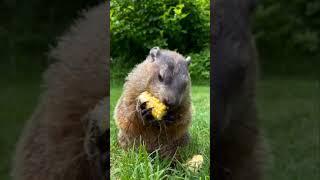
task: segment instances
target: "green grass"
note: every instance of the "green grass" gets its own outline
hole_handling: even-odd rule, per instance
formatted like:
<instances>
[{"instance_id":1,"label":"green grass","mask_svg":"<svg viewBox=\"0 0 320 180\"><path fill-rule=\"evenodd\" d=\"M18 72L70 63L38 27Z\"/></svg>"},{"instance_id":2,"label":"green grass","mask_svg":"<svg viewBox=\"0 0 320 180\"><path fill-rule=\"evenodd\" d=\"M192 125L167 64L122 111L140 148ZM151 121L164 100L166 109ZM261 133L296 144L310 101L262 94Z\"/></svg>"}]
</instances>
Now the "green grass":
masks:
<instances>
[{"instance_id":1,"label":"green grass","mask_svg":"<svg viewBox=\"0 0 320 180\"><path fill-rule=\"evenodd\" d=\"M189 171L182 165L182 161L175 169L169 168L170 162L169 160L165 161L161 160L155 152L156 156L151 158L142 145L138 148L127 151L122 150L117 144L117 130L114 119L112 118L115 105L122 91L122 87L118 85L113 85L111 89L111 98L110 102L111 106L111 143L111 179L150 179L154 180L167 179L199 179L200 176L204 179L209 177L210 145L210 130L209 126L210 116L210 105L209 86L200 86L194 85L192 88L192 100L194 109L192 126L190 130L191 134L191 143L187 147L182 149L183 159L187 160L196 154L201 154L204 158L204 164L199 173L196 174Z\"/></svg>"},{"instance_id":2,"label":"green grass","mask_svg":"<svg viewBox=\"0 0 320 180\"><path fill-rule=\"evenodd\" d=\"M266 80L259 84L258 98L259 112L262 127L263 127L269 144L272 158L272 162L268 166L268 179L283 180L316 180L320 179L320 106L320 82L315 80L274 80Z\"/></svg>"}]
</instances>

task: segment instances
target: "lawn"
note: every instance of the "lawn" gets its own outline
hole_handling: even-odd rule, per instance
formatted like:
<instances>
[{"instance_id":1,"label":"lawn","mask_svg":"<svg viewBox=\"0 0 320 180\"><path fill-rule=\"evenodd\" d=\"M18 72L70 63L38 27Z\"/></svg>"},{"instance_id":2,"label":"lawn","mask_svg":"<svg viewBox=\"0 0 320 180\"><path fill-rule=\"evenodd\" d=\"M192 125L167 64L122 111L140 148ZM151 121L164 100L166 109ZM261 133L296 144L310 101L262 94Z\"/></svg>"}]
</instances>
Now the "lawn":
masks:
<instances>
[{"instance_id":1,"label":"lawn","mask_svg":"<svg viewBox=\"0 0 320 180\"><path fill-rule=\"evenodd\" d=\"M300 79L288 80L277 78L260 81L258 88L258 98L259 114L260 120L269 144L273 162L268 164L268 179L273 180L298 180L303 179L312 180L316 180L320 179L320 156L319 152L320 116L319 108L320 96L320 82L315 80L306 80ZM7 79L0 79L2 86L0 86L0 117L1 121L0 132L0 180L6 180L10 179L8 175L11 159L15 144L25 120L27 120L32 112L36 104L40 90L39 80L8 81ZM155 175L152 177L164 177L166 172L170 172L171 180L176 176L189 176L192 175L180 168L175 171L166 168L166 162L157 162L150 166L150 160L143 151L126 153L119 149L115 142L116 131L113 119L111 122L111 146L112 178L121 176L127 178L140 177L146 175ZM207 120L209 104L202 101L209 102L208 87L202 86L193 86L193 102L195 106L196 114L191 130L193 141L186 151L185 156L196 154L202 154L205 158L205 165L199 175L204 176L209 174L208 170L209 134L208 129L209 125ZM116 101L121 92L121 86L113 86L111 90L112 96L111 100L112 112Z\"/></svg>"},{"instance_id":2,"label":"lawn","mask_svg":"<svg viewBox=\"0 0 320 180\"><path fill-rule=\"evenodd\" d=\"M268 79L259 84L258 98L259 112L260 120L269 144L272 158L272 162L268 166L268 179L273 180L316 180L320 179L320 105L320 81L312 80L280 80Z\"/></svg>"},{"instance_id":3,"label":"lawn","mask_svg":"<svg viewBox=\"0 0 320 180\"><path fill-rule=\"evenodd\" d=\"M199 179L200 176L204 179L209 177L210 145L210 129L209 125L210 117L210 86L196 85L192 86L192 101L194 110L193 115L193 120L190 131L191 133L191 143L186 148L182 149L183 159L187 160L196 154L201 154L204 158L204 164L199 173L193 173L189 171L182 164L179 164L177 168L173 169L169 167L170 163L169 161L163 161L157 156L151 158L146 152L143 147L134 150L134 149L127 151L122 150L117 144L117 132L114 119L112 118L115 105L122 91L122 86L118 85L112 85L111 90L111 98L110 102L111 108L111 148L111 179L121 179L125 180L134 179L150 179L154 180L163 179Z\"/></svg>"}]
</instances>

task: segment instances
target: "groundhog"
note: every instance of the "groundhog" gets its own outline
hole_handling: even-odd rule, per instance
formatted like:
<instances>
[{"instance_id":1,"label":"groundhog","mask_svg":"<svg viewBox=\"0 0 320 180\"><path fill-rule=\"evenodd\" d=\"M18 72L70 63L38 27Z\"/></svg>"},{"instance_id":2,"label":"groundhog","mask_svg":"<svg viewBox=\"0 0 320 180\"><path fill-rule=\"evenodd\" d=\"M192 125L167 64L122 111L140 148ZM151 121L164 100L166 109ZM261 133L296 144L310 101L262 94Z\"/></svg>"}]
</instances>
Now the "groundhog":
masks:
<instances>
[{"instance_id":1,"label":"groundhog","mask_svg":"<svg viewBox=\"0 0 320 180\"><path fill-rule=\"evenodd\" d=\"M108 16L105 5L103 4L91 9L84 13L83 17L72 26L70 31L60 38L56 47L50 51L49 56L56 60L44 74L45 90L41 97L40 101L30 120L28 121L17 145L13 165L12 176L14 180L91 180L106 179L108 173L106 171L106 165L108 157L108 142L107 135L109 132L109 106L108 59L109 50L107 22Z\"/></svg>"},{"instance_id":2,"label":"groundhog","mask_svg":"<svg viewBox=\"0 0 320 180\"><path fill-rule=\"evenodd\" d=\"M176 52L155 47L151 49L149 54L143 62L137 65L127 77L123 88L123 92L116 106L114 116L119 131L118 136L118 142L121 147L125 149L133 146L133 144L137 145L144 143L147 151L151 152L159 149L159 156L165 158L181 158L176 153L178 148L187 144L189 140L188 128L191 122L191 105L190 90L191 82L188 67L190 63L190 57L186 58ZM151 114L151 109L146 109L145 103L139 103L138 97L143 91L148 91L162 102L169 108L167 113L162 120L155 120Z\"/></svg>"},{"instance_id":3,"label":"groundhog","mask_svg":"<svg viewBox=\"0 0 320 180\"><path fill-rule=\"evenodd\" d=\"M213 151L214 155L213 162L213 167L215 171L213 175L216 179L249 180L258 180L263 179L264 173L264 165L266 161L266 147L265 142L258 124L256 98L256 84L258 72L257 67L258 61L253 37L250 28L250 16L255 5L254 0L247 0L243 1L233 0L217 0L214 8L214 12L212 20L213 27L212 32L213 71L212 86L211 88L214 107L212 127L215 131L215 141L213 144Z\"/></svg>"}]
</instances>

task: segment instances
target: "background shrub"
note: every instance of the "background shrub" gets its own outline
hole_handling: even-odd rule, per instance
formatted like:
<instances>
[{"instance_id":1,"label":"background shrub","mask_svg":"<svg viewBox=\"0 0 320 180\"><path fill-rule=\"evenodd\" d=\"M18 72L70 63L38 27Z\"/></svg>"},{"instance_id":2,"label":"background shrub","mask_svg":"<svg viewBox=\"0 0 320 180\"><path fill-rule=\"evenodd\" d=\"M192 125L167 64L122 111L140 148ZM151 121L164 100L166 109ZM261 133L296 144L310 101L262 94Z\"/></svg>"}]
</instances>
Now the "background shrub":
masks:
<instances>
[{"instance_id":1,"label":"background shrub","mask_svg":"<svg viewBox=\"0 0 320 180\"><path fill-rule=\"evenodd\" d=\"M191 64L189 69L192 80L199 81L206 81L210 79L210 49L207 47L202 51L198 53L192 53L188 55L191 56L192 60Z\"/></svg>"},{"instance_id":2,"label":"background shrub","mask_svg":"<svg viewBox=\"0 0 320 180\"><path fill-rule=\"evenodd\" d=\"M320 65L320 30L319 32L320 24L319 18L320 14L320 1L316 0L280 0L260 0L254 19L253 27L259 52L260 53L261 65L264 74L271 75L301 75L305 76L318 77L320 76L319 72L314 68Z\"/></svg>"},{"instance_id":3,"label":"background shrub","mask_svg":"<svg viewBox=\"0 0 320 180\"><path fill-rule=\"evenodd\" d=\"M184 1L178 0L115 0L111 2L111 53L112 57L124 56L125 61L137 62L144 58L151 47L155 46L159 46L163 48L176 49L183 54L187 53L200 51L209 41L209 15L210 9L209 4L209 0L188 0Z\"/></svg>"}]
</instances>

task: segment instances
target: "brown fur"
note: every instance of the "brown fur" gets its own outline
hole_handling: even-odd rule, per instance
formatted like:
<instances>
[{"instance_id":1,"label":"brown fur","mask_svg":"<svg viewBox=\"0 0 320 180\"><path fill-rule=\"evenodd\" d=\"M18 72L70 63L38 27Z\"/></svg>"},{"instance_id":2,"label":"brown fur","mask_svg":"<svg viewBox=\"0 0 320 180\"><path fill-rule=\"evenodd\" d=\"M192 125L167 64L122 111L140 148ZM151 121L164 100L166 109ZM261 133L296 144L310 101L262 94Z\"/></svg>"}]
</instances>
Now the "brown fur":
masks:
<instances>
[{"instance_id":1,"label":"brown fur","mask_svg":"<svg viewBox=\"0 0 320 180\"><path fill-rule=\"evenodd\" d=\"M166 90L160 91L159 83L155 82L159 72L159 65L153 62L152 61L150 55L146 60L140 64L136 66L128 76L124 85L122 96L121 96L115 109L114 118L119 129L118 140L121 147L126 149L133 146L134 141L137 146L142 141L145 145L148 152L151 152L160 148L160 155L164 157L173 157L179 147L187 144L189 139L188 128L191 122L191 106L190 93L189 91L191 84L189 79L185 92L179 92L184 94L182 101L178 108L173 112L175 121L173 124L168 125L161 123L160 127L151 125L146 123L142 120L138 110L136 109L137 103L137 98L142 92L147 90L160 99L166 95ZM175 52L162 50L163 52L168 54L174 61L177 61L183 57Z\"/></svg>"},{"instance_id":2,"label":"brown fur","mask_svg":"<svg viewBox=\"0 0 320 180\"><path fill-rule=\"evenodd\" d=\"M58 61L51 65L45 74L44 78L46 91L42 94L40 102L31 118L28 122L17 145L14 161L12 176L16 180L55 180L59 179L78 180L94 180L101 179L101 172L98 172L98 162L87 155L85 148L86 144L85 139L88 139L87 131L90 126L90 118L85 120L86 117L96 117L87 113L91 111L95 112L97 107L100 106L99 101L109 96L108 72L107 57L106 6L103 4L84 13L84 18L80 19L59 41L57 47L50 52L50 56ZM107 117L104 117L104 121L108 122ZM103 104L108 104L106 99Z\"/></svg>"},{"instance_id":3,"label":"brown fur","mask_svg":"<svg viewBox=\"0 0 320 180\"><path fill-rule=\"evenodd\" d=\"M250 28L250 16L254 7L255 1L251 0L237 1L239 0L217 0L215 6L215 14L213 20L215 29L212 35L215 46L212 46L215 56L213 73L215 78L213 80L216 99L216 111L218 120L215 121L214 128L218 130L217 144L214 144L216 156L214 160L218 164L214 167L224 169L227 173L228 179L237 180L261 180L264 176L264 166L267 157L265 140L258 125L258 120L256 98L256 84L258 73L258 59L253 37ZM221 177L215 177L219 179L224 179Z\"/></svg>"}]
</instances>

